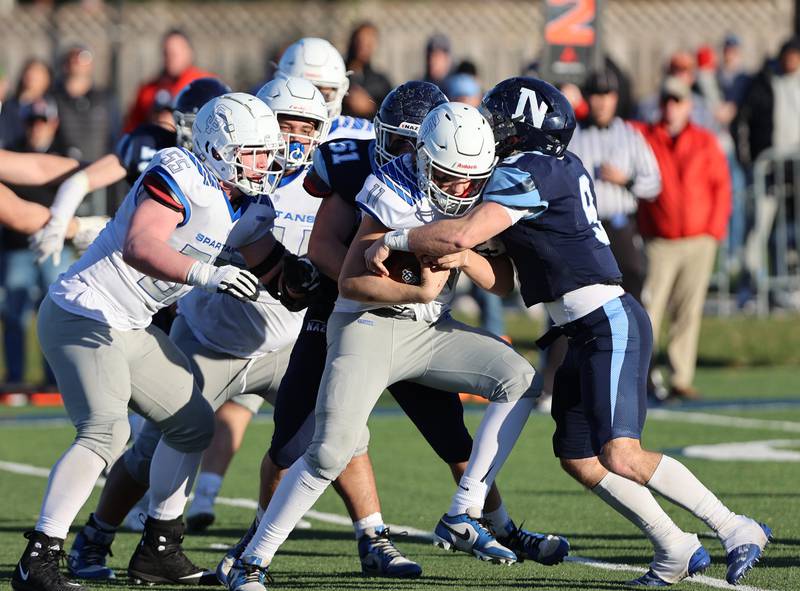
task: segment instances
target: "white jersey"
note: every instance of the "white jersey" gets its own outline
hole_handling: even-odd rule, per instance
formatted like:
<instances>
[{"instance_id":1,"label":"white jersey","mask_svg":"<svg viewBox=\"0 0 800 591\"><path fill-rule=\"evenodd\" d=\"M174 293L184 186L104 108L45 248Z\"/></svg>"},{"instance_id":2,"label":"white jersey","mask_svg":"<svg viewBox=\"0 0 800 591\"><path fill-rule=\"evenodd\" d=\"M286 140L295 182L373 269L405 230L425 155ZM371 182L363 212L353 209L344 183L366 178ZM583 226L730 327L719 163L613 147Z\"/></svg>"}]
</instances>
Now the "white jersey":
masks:
<instances>
[{"instance_id":1,"label":"white jersey","mask_svg":"<svg viewBox=\"0 0 800 591\"><path fill-rule=\"evenodd\" d=\"M410 229L447 217L432 206L429 200L418 188L411 154L406 154L389 162L367 178L361 191L356 197L356 205L389 229ZM455 287L460 271L456 269L451 272L451 276L446 285L436 299L428 304L404 304L402 308L409 308L415 310L417 319L433 322L449 310L455 295ZM386 305L365 303L349 299L339 295L334 310L340 312L356 312L385 307Z\"/></svg>"},{"instance_id":2,"label":"white jersey","mask_svg":"<svg viewBox=\"0 0 800 591\"><path fill-rule=\"evenodd\" d=\"M305 312L290 312L261 286L257 302L242 302L225 295L196 290L180 301L179 312L185 316L187 323L195 337L205 346L219 352L240 358L255 358L288 345L296 340L300 332ZM270 209L274 208L274 222L273 235L292 253L302 255L307 252L312 226L321 200L310 196L303 188L303 180L310 167L306 167L300 171L285 177L271 199L264 197L265 203L270 201ZM232 263L244 267L244 262L239 252L231 251ZM259 234L252 235L246 244L254 242L264 235L263 231ZM249 208L240 223L245 223L252 212Z\"/></svg>"},{"instance_id":3,"label":"white jersey","mask_svg":"<svg viewBox=\"0 0 800 591\"><path fill-rule=\"evenodd\" d=\"M329 141L343 139L375 139L375 133L373 124L366 119L340 115L331 121L331 126L326 138L322 141Z\"/></svg>"},{"instance_id":4,"label":"white jersey","mask_svg":"<svg viewBox=\"0 0 800 591\"><path fill-rule=\"evenodd\" d=\"M49 293L54 302L69 312L105 323L119 331L146 328L158 310L170 305L192 289L189 285L164 281L148 276L125 263L122 254L125 238L137 205L147 193L142 184L155 179L160 186L166 186L177 201L168 196L169 206L184 211L184 220L173 232L167 242L175 250L205 263L214 263L243 210L234 211L219 183L194 155L182 148L167 148L156 153L143 174L133 186L113 218L102 231L83 256L51 285Z\"/></svg>"}]
</instances>

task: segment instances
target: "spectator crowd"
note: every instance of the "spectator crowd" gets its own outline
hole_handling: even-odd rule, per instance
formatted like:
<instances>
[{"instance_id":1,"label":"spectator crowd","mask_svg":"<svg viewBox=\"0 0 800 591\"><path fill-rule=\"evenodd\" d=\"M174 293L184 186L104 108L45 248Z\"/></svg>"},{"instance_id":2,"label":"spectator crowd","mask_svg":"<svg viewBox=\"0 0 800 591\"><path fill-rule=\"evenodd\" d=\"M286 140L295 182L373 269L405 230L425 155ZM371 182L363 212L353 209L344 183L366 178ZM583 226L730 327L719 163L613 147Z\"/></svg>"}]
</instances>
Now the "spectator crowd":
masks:
<instances>
[{"instance_id":1,"label":"spectator crowd","mask_svg":"<svg viewBox=\"0 0 800 591\"><path fill-rule=\"evenodd\" d=\"M581 87L570 85L563 89L572 102L581 124L569 148L582 159L593 183L597 203L596 211L624 276L624 288L645 305L658 338L665 320L669 325L665 346L670 372L663 385L668 394L681 398L696 397L693 381L701 319L712 276L717 266L732 279L740 308L752 306L755 278L760 271L758 247L797 249L793 234L784 246L769 240L775 216L782 210L793 220L794 208L780 208L772 198L748 207L754 164L762 153L800 153L800 38L791 38L755 72L744 71L740 38L729 34L718 46L706 45L671 55L665 62L659 92L636 102L629 77L608 57L601 69L590 73ZM133 98L117 97L95 83L95 63L91 48L82 44L66 48L57 66L32 58L21 70L15 85L0 72L0 148L25 152L55 153L90 163L113 150L121 135L147 123L170 127L172 100L181 88L194 79L214 75L195 63L191 39L180 30L171 30L162 38L162 67L154 79L143 82ZM53 279L71 263L71 253L65 253L59 265L35 265L24 236L4 229L0 238L0 279L6 382L24 381L27 322L36 302ZM343 114L371 119L382 100L399 81L372 65L380 39L379 30L368 21L354 28L344 55L350 79ZM438 85L450 99L477 105L490 82L471 61L455 59L449 37L435 33L420 52L419 78ZM475 293L485 327L499 335L505 334L502 300L479 289ZM47 205L52 202L57 187L14 187L20 196ZM793 186L792 168L781 177ZM535 75L535 62L524 73ZM119 99L129 104L123 114ZM661 391L658 379L652 388Z\"/></svg>"}]
</instances>

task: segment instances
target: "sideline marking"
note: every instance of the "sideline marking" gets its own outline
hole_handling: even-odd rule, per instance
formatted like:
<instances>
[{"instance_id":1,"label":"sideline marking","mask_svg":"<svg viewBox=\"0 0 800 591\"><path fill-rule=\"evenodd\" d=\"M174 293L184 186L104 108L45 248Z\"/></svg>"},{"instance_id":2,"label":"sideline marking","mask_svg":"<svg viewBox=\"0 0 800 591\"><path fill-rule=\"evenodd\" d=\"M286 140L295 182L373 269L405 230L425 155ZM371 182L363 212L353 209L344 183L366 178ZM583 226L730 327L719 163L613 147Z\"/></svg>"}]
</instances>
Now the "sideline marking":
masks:
<instances>
[{"instance_id":1,"label":"sideline marking","mask_svg":"<svg viewBox=\"0 0 800 591\"><path fill-rule=\"evenodd\" d=\"M632 565L617 563L612 563L579 556L568 556L565 560L604 570L630 572L643 575L646 569ZM698 575L680 582L697 583L702 584L715 588L742 591L770 591L772 590L744 585L733 586L722 580L702 575ZM28 464L4 461L0 461L0 470L17 474L47 478L50 470ZM348 516L311 510L303 517L337 525L352 527L352 523ZM219 497L216 500L219 504L253 510L257 508L257 503L254 499ZM390 528L400 531L407 531L409 536L427 541L432 541L432 535L431 531L395 524L386 524ZM95 486L100 487L106 480L101 477Z\"/></svg>"}]
</instances>

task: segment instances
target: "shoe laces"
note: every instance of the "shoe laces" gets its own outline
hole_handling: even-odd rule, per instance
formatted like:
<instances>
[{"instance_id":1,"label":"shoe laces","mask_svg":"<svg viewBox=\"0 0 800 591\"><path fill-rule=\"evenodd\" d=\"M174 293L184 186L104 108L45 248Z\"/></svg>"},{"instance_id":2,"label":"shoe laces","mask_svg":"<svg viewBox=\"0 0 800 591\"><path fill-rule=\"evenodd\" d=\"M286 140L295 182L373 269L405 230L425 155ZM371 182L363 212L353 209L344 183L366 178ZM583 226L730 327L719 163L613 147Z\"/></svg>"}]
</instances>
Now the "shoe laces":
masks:
<instances>
[{"instance_id":1,"label":"shoe laces","mask_svg":"<svg viewBox=\"0 0 800 591\"><path fill-rule=\"evenodd\" d=\"M243 571L239 585L250 583L261 583L265 582L271 585L275 582L268 571L268 567L263 567L255 564L243 563L242 562L241 567Z\"/></svg>"},{"instance_id":2,"label":"shoe laces","mask_svg":"<svg viewBox=\"0 0 800 591\"><path fill-rule=\"evenodd\" d=\"M177 563L173 566L177 566L176 572L190 572L203 571L203 569L194 564L184 552L182 547L182 543L185 537L181 535L176 537L163 536L167 541L159 542L157 533L155 542L157 546L164 547L160 554L165 557L169 557Z\"/></svg>"},{"instance_id":3,"label":"shoe laces","mask_svg":"<svg viewBox=\"0 0 800 591\"><path fill-rule=\"evenodd\" d=\"M89 536L85 536L86 541L82 550L80 553L82 560L86 563L92 565L105 565L106 556L113 556L111 546L92 540Z\"/></svg>"},{"instance_id":4,"label":"shoe laces","mask_svg":"<svg viewBox=\"0 0 800 591\"><path fill-rule=\"evenodd\" d=\"M525 549L529 549L538 552L539 546L545 538L540 534L529 532L523 529L524 522L520 524L520 526L515 528L510 537L513 542L515 542Z\"/></svg>"},{"instance_id":5,"label":"shoe laces","mask_svg":"<svg viewBox=\"0 0 800 591\"><path fill-rule=\"evenodd\" d=\"M403 557L402 553L398 550L392 541L391 538L390 528L386 527L379 533L369 539L369 544L381 554L387 557L390 561L398 557ZM408 535L408 532L403 531L396 534L401 536Z\"/></svg>"},{"instance_id":6,"label":"shoe laces","mask_svg":"<svg viewBox=\"0 0 800 591\"><path fill-rule=\"evenodd\" d=\"M61 546L58 550L49 545L44 545L40 553L37 567L38 575L45 587L56 586L61 586L67 584L67 579L63 574L59 567L66 564L66 554Z\"/></svg>"}]
</instances>

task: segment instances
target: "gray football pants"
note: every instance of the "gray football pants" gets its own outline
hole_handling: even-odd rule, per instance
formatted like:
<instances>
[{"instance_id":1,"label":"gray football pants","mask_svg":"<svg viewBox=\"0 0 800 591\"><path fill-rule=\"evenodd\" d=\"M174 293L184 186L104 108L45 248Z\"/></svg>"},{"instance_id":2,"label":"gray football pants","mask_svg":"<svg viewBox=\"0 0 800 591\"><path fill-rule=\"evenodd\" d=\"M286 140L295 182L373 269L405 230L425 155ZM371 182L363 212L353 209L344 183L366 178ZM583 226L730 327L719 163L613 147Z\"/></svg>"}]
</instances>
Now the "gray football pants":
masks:
<instances>
[{"instance_id":1,"label":"gray football pants","mask_svg":"<svg viewBox=\"0 0 800 591\"><path fill-rule=\"evenodd\" d=\"M179 315L174 322L169 336L189 360L196 382L204 397L215 412L225 401L232 400L256 413L263 399L273 404L282 378L287 368L292 344L283 348L254 359L242 359L214 351L204 346L195 338L183 317ZM157 424L147 420L136 437L133 445L124 453L125 466L132 477L143 485L148 485L150 462L162 433Z\"/></svg>"},{"instance_id":2,"label":"gray football pants","mask_svg":"<svg viewBox=\"0 0 800 591\"><path fill-rule=\"evenodd\" d=\"M47 297L43 300L38 317L38 336L44 354L56 377L65 407L77 431L75 443L94 451L110 466L124 449L129 437L128 408L152 421L163 434L168 445L178 451L188 453L203 451L212 439L214 427L213 411L194 382L188 359L162 331L154 326L126 331L117 330L104 323L67 312Z\"/></svg>"},{"instance_id":3,"label":"gray football pants","mask_svg":"<svg viewBox=\"0 0 800 591\"><path fill-rule=\"evenodd\" d=\"M323 478L334 480L344 469L354 454L372 409L387 385L406 380L446 391L477 393L492 402L508 402L540 394L539 379L534 386L535 369L505 342L489 333L456 321L447 315L433 324L416 320L384 318L371 313L336 313L329 318L327 332L328 352L315 412L316 425L312 442L305 455L308 466Z\"/></svg>"}]
</instances>

